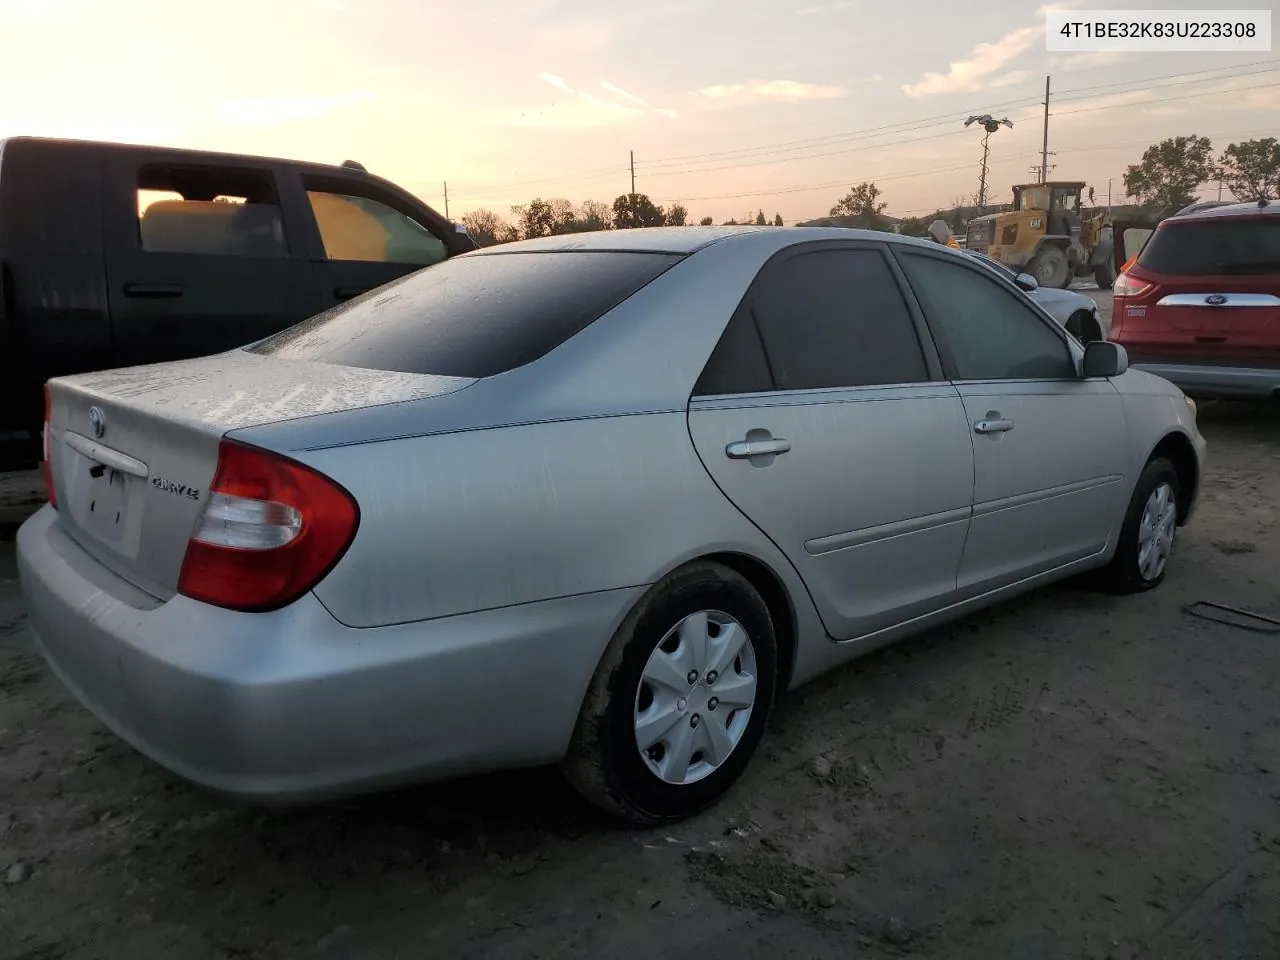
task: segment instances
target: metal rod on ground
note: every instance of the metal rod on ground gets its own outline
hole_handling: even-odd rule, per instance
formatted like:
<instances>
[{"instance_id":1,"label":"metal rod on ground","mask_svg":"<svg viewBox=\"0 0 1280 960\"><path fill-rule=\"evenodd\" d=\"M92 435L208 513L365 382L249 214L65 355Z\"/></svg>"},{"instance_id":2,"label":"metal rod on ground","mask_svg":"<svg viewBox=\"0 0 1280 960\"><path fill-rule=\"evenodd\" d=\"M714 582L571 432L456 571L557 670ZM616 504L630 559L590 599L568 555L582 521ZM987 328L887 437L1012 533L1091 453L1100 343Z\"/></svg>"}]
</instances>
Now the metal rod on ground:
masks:
<instances>
[{"instance_id":1,"label":"metal rod on ground","mask_svg":"<svg viewBox=\"0 0 1280 960\"><path fill-rule=\"evenodd\" d=\"M1050 77L1046 75L1045 90L1044 109L1042 155L1041 175L1040 180L1041 184L1047 182L1048 164L1047 165L1048 147L1048 128L1050 93Z\"/></svg>"}]
</instances>

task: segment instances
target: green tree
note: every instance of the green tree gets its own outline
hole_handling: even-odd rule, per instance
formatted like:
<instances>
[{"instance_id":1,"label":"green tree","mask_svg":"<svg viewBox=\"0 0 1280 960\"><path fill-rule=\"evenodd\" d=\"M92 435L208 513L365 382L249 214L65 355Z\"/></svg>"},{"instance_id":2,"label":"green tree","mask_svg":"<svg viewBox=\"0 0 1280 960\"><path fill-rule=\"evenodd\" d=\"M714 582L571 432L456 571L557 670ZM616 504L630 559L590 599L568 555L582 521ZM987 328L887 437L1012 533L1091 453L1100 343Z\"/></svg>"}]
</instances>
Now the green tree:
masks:
<instances>
[{"instance_id":1,"label":"green tree","mask_svg":"<svg viewBox=\"0 0 1280 960\"><path fill-rule=\"evenodd\" d=\"M773 221L773 225L780 227L784 225L783 219L779 213L775 213L775 216Z\"/></svg>"},{"instance_id":2,"label":"green tree","mask_svg":"<svg viewBox=\"0 0 1280 960\"><path fill-rule=\"evenodd\" d=\"M767 221L762 209L758 211L754 221L755 225L760 226L767 225Z\"/></svg>"},{"instance_id":3,"label":"green tree","mask_svg":"<svg viewBox=\"0 0 1280 960\"><path fill-rule=\"evenodd\" d=\"M714 224L713 218L709 216L705 216L698 222L702 226L710 226Z\"/></svg>"},{"instance_id":4,"label":"green tree","mask_svg":"<svg viewBox=\"0 0 1280 960\"><path fill-rule=\"evenodd\" d=\"M572 205L566 200L554 199L548 202L540 198L536 198L529 203L512 207L512 213L522 237L527 238L550 236L564 231L565 226L573 219Z\"/></svg>"},{"instance_id":5,"label":"green tree","mask_svg":"<svg viewBox=\"0 0 1280 960\"><path fill-rule=\"evenodd\" d=\"M880 201L881 192L874 182L862 182L851 188L849 192L832 207L829 215L833 217L846 217L851 219L851 226L869 229L882 229L885 223L882 215L887 206L886 202Z\"/></svg>"},{"instance_id":6,"label":"green tree","mask_svg":"<svg viewBox=\"0 0 1280 960\"><path fill-rule=\"evenodd\" d=\"M1275 138L1264 138L1230 144L1223 152L1216 177L1224 183L1238 200L1274 199L1280 196L1280 142Z\"/></svg>"},{"instance_id":7,"label":"green tree","mask_svg":"<svg viewBox=\"0 0 1280 960\"><path fill-rule=\"evenodd\" d=\"M688 213L687 208L681 204L675 202L667 211L665 218L666 225L671 226L685 226L687 221Z\"/></svg>"},{"instance_id":8,"label":"green tree","mask_svg":"<svg viewBox=\"0 0 1280 960\"><path fill-rule=\"evenodd\" d=\"M662 207L654 204L647 195L639 193L622 194L616 198L613 205L613 219L616 229L623 229L660 226L665 225L665 214Z\"/></svg>"},{"instance_id":9,"label":"green tree","mask_svg":"<svg viewBox=\"0 0 1280 960\"><path fill-rule=\"evenodd\" d=\"M1195 201L1197 189L1215 174L1210 138L1191 135L1168 138L1145 149L1140 164L1128 166L1123 178L1126 192L1143 204L1159 207L1181 208Z\"/></svg>"}]
</instances>

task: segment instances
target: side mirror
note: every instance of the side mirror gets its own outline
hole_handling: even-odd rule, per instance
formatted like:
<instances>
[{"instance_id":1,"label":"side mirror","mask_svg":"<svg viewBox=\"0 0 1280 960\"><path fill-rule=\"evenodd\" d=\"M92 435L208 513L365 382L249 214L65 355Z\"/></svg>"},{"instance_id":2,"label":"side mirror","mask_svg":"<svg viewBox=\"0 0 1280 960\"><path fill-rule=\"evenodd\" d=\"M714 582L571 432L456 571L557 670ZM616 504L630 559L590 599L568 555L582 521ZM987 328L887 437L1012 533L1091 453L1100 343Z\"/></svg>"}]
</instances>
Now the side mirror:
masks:
<instances>
[{"instance_id":1,"label":"side mirror","mask_svg":"<svg viewBox=\"0 0 1280 960\"><path fill-rule=\"evenodd\" d=\"M1015 277L1015 282L1018 287L1023 290L1030 293L1035 291L1039 288L1039 284L1035 277L1026 273L1020 273Z\"/></svg>"},{"instance_id":2,"label":"side mirror","mask_svg":"<svg viewBox=\"0 0 1280 960\"><path fill-rule=\"evenodd\" d=\"M1082 377L1087 378L1107 378L1119 376L1128 369L1128 361L1127 352L1123 346L1109 341L1093 341L1086 345L1082 363Z\"/></svg>"}]
</instances>

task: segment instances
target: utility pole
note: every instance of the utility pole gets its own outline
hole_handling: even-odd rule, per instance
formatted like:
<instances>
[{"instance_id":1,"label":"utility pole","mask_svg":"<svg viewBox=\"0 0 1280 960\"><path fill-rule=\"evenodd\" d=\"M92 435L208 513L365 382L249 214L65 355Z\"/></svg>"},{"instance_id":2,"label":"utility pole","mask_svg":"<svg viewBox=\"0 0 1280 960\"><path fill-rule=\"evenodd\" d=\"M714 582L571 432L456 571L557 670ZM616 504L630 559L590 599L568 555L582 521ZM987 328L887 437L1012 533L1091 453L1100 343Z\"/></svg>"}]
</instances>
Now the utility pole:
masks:
<instances>
[{"instance_id":1,"label":"utility pole","mask_svg":"<svg viewBox=\"0 0 1280 960\"><path fill-rule=\"evenodd\" d=\"M1041 175L1040 182L1043 183L1047 181L1048 164L1047 165L1048 147L1048 128L1050 93L1050 77L1046 75L1045 90L1044 109L1042 154Z\"/></svg>"},{"instance_id":2,"label":"utility pole","mask_svg":"<svg viewBox=\"0 0 1280 960\"><path fill-rule=\"evenodd\" d=\"M634 155L634 151L630 151L630 157L631 193L633 196L635 193L635 178Z\"/></svg>"},{"instance_id":3,"label":"utility pole","mask_svg":"<svg viewBox=\"0 0 1280 960\"><path fill-rule=\"evenodd\" d=\"M1112 206L1112 184L1113 178L1108 177L1108 184L1107 209L1110 210Z\"/></svg>"},{"instance_id":4,"label":"utility pole","mask_svg":"<svg viewBox=\"0 0 1280 960\"><path fill-rule=\"evenodd\" d=\"M1218 194L1217 198L1219 202L1222 200L1223 181L1220 179L1218 182Z\"/></svg>"},{"instance_id":5,"label":"utility pole","mask_svg":"<svg viewBox=\"0 0 1280 960\"><path fill-rule=\"evenodd\" d=\"M449 219L449 206L447 182L446 180L443 184L444 200L446 219Z\"/></svg>"}]
</instances>

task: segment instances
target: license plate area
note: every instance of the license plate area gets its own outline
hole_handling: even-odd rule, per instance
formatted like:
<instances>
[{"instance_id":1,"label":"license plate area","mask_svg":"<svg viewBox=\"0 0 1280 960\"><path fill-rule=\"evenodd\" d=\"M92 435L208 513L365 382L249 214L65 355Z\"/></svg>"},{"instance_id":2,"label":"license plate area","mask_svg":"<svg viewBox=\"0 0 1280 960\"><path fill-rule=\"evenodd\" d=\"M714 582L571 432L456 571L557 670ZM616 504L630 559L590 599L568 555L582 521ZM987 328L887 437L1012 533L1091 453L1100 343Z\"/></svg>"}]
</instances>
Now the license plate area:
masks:
<instances>
[{"instance_id":1,"label":"license plate area","mask_svg":"<svg viewBox=\"0 0 1280 960\"><path fill-rule=\"evenodd\" d=\"M91 539L123 557L136 559L140 539L141 501L139 496L145 485L143 480L97 462L73 449L64 448L67 455L65 461L69 469L63 471L69 510L76 527Z\"/></svg>"}]
</instances>

